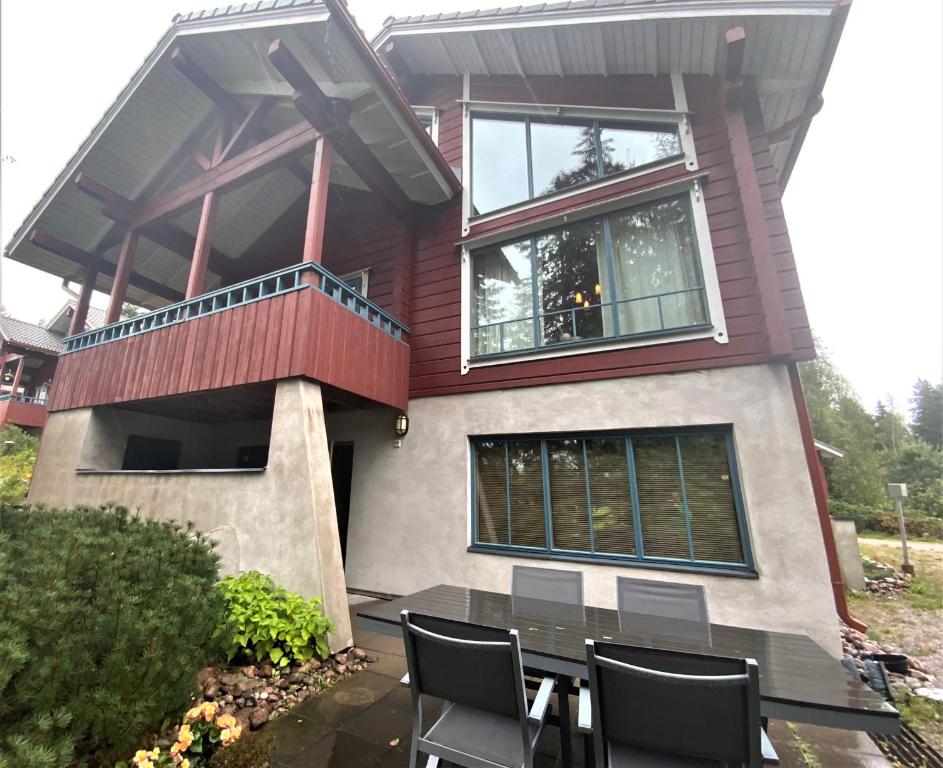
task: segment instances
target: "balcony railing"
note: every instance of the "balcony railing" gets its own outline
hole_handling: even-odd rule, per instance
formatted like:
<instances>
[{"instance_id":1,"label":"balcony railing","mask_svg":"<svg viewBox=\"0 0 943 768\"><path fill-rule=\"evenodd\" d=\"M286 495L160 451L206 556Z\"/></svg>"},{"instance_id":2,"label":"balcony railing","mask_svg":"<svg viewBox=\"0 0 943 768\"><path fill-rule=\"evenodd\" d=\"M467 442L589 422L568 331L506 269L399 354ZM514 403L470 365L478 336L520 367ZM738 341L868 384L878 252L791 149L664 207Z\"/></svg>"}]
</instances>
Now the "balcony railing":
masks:
<instances>
[{"instance_id":1,"label":"balcony railing","mask_svg":"<svg viewBox=\"0 0 943 768\"><path fill-rule=\"evenodd\" d=\"M292 266L144 314L126 320L65 338L65 354L82 350L178 324L261 300L307 288L314 288L397 340L401 340L409 332L408 328L320 265L312 262ZM307 272L314 272L315 279L307 283L302 277Z\"/></svg>"},{"instance_id":2,"label":"balcony railing","mask_svg":"<svg viewBox=\"0 0 943 768\"><path fill-rule=\"evenodd\" d=\"M45 396L41 397L34 397L17 394L8 393L0 394L0 402L4 402L8 401L43 406L47 405L47 399Z\"/></svg>"}]
</instances>

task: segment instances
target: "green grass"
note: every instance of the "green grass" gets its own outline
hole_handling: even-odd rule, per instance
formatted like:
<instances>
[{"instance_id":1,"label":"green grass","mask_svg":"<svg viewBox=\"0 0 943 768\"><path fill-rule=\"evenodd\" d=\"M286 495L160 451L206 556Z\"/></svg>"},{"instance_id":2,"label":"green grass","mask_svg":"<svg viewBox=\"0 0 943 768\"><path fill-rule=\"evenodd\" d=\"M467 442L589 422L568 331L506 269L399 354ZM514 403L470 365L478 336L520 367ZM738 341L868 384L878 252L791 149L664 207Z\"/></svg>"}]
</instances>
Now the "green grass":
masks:
<instances>
[{"instance_id":1,"label":"green grass","mask_svg":"<svg viewBox=\"0 0 943 768\"><path fill-rule=\"evenodd\" d=\"M918 610L931 611L940 609L943 605L943 584L938 580L926 580L916 577L911 582L905 596L912 606Z\"/></svg>"},{"instance_id":2,"label":"green grass","mask_svg":"<svg viewBox=\"0 0 943 768\"><path fill-rule=\"evenodd\" d=\"M889 533L885 531L881 531L866 529L858 533L859 538L875 539L893 541L900 541L900 533ZM914 536L908 532L908 538L918 541L933 543L943 543L943 540L937 538L929 537Z\"/></svg>"},{"instance_id":3,"label":"green grass","mask_svg":"<svg viewBox=\"0 0 943 768\"><path fill-rule=\"evenodd\" d=\"M807 768L822 768L822 764L809 743L799 734L794 724L787 721L787 726L791 732L803 762Z\"/></svg>"}]
</instances>

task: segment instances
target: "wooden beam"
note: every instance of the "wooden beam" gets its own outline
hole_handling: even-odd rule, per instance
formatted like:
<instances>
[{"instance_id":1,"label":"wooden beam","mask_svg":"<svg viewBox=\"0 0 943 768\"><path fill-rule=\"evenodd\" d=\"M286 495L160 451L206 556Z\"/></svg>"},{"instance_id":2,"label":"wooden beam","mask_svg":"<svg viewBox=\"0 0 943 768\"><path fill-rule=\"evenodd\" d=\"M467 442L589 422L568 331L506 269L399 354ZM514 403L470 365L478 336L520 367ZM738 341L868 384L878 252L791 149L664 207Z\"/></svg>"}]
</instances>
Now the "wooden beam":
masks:
<instances>
[{"instance_id":1,"label":"wooden beam","mask_svg":"<svg viewBox=\"0 0 943 768\"><path fill-rule=\"evenodd\" d=\"M329 190L330 169L332 149L329 138L322 136L317 140L314 156L303 252L303 263L321 263L322 259L325 228L326 208Z\"/></svg>"},{"instance_id":2,"label":"wooden beam","mask_svg":"<svg viewBox=\"0 0 943 768\"><path fill-rule=\"evenodd\" d=\"M210 76L178 46L171 51L170 58L172 63L178 71L215 104L224 115L237 124L244 119L246 112L238 100L222 87Z\"/></svg>"},{"instance_id":3,"label":"wooden beam","mask_svg":"<svg viewBox=\"0 0 943 768\"><path fill-rule=\"evenodd\" d=\"M107 215L115 221L125 223L131 219L133 204L129 199L112 190L103 184L81 172L74 177L74 182L80 190L102 203L112 213Z\"/></svg>"},{"instance_id":4,"label":"wooden beam","mask_svg":"<svg viewBox=\"0 0 943 768\"><path fill-rule=\"evenodd\" d=\"M383 57L397 78L399 82L400 87L403 88L410 75L409 69L400 51L396 46L394 41L390 40L385 45L383 49Z\"/></svg>"},{"instance_id":5,"label":"wooden beam","mask_svg":"<svg viewBox=\"0 0 943 768\"><path fill-rule=\"evenodd\" d=\"M272 165L311 147L317 139L318 133L304 122L300 122L243 152L198 175L189 181L146 202L135 205L128 226L135 229L141 229L165 216L200 202L207 193L215 190L222 191L255 178L271 170ZM102 211L109 217L116 217L119 213L106 204Z\"/></svg>"},{"instance_id":6,"label":"wooden beam","mask_svg":"<svg viewBox=\"0 0 943 768\"><path fill-rule=\"evenodd\" d=\"M191 299L204 293L204 285L213 235L216 221L219 197L215 191L207 193L204 197L193 254L186 292L186 299Z\"/></svg>"},{"instance_id":7,"label":"wooden beam","mask_svg":"<svg viewBox=\"0 0 943 768\"><path fill-rule=\"evenodd\" d=\"M801 114L768 133L767 138L771 145L784 141L789 138L793 131L799 127L808 123L816 115L820 112L824 105L824 99L822 95L818 94Z\"/></svg>"},{"instance_id":8,"label":"wooden beam","mask_svg":"<svg viewBox=\"0 0 943 768\"><path fill-rule=\"evenodd\" d=\"M105 320L106 324L117 322L120 318L121 312L126 296L127 287L132 270L133 262L138 240L138 234L136 230L132 229L125 234L122 244Z\"/></svg>"},{"instance_id":9,"label":"wooden beam","mask_svg":"<svg viewBox=\"0 0 943 768\"><path fill-rule=\"evenodd\" d=\"M18 361L17 365L12 383L11 390L12 394L16 395L20 384L25 363L25 355L21 355Z\"/></svg>"},{"instance_id":10,"label":"wooden beam","mask_svg":"<svg viewBox=\"0 0 943 768\"><path fill-rule=\"evenodd\" d=\"M85 269L80 292L71 321L69 331L70 336L81 333L85 328L91 296L94 289L97 277L98 271L94 264L89 264Z\"/></svg>"},{"instance_id":11,"label":"wooden beam","mask_svg":"<svg viewBox=\"0 0 943 768\"><path fill-rule=\"evenodd\" d=\"M730 109L735 109L739 107L743 98L742 70L745 56L746 40L745 30L741 27L735 27L728 30L725 34L724 61L723 66L725 108Z\"/></svg>"},{"instance_id":12,"label":"wooden beam","mask_svg":"<svg viewBox=\"0 0 943 768\"><path fill-rule=\"evenodd\" d=\"M324 94L281 40L275 40L269 48L268 55L273 65L279 72L295 89L292 100L299 113L320 133L330 137L335 151L368 187L377 194L394 213L401 217L408 216L413 205L395 180L369 148L348 124L349 109L345 103L335 99L330 99Z\"/></svg>"},{"instance_id":13,"label":"wooden beam","mask_svg":"<svg viewBox=\"0 0 943 768\"><path fill-rule=\"evenodd\" d=\"M277 101L274 96L265 96L251 109L234 131L232 137L221 151L220 162L241 152L246 148L251 140L261 132L261 127L265 119Z\"/></svg>"},{"instance_id":14,"label":"wooden beam","mask_svg":"<svg viewBox=\"0 0 943 768\"><path fill-rule=\"evenodd\" d=\"M40 230L34 230L30 236L30 242L42 249L85 267L92 266L97 269L98 273L113 277L117 267L96 254L90 253L56 237ZM172 302L180 301L183 297L180 293L162 284L145 277L132 273L129 278L129 284L141 290Z\"/></svg>"}]
</instances>

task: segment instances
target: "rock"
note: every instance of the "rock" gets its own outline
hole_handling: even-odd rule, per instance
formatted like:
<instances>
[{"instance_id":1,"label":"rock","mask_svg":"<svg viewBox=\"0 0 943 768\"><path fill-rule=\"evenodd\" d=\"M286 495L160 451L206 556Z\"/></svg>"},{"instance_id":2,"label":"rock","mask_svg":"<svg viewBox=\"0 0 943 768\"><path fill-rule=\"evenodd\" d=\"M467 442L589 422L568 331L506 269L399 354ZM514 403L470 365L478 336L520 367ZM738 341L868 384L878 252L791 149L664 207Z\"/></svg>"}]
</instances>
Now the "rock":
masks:
<instances>
[{"instance_id":1,"label":"rock","mask_svg":"<svg viewBox=\"0 0 943 768\"><path fill-rule=\"evenodd\" d=\"M197 672L197 684L202 688L212 679L216 676L216 667L205 667Z\"/></svg>"},{"instance_id":2,"label":"rock","mask_svg":"<svg viewBox=\"0 0 943 768\"><path fill-rule=\"evenodd\" d=\"M335 673L333 669L328 668L324 670L322 676L326 681L334 677L335 677Z\"/></svg>"},{"instance_id":3,"label":"rock","mask_svg":"<svg viewBox=\"0 0 943 768\"><path fill-rule=\"evenodd\" d=\"M316 659L310 659L303 663L299 668L299 672L306 674L318 670L322 665L320 661Z\"/></svg>"},{"instance_id":4,"label":"rock","mask_svg":"<svg viewBox=\"0 0 943 768\"><path fill-rule=\"evenodd\" d=\"M363 661L369 664L371 664L376 663L377 659L376 657L370 656L368 655L363 658Z\"/></svg>"},{"instance_id":5,"label":"rock","mask_svg":"<svg viewBox=\"0 0 943 768\"><path fill-rule=\"evenodd\" d=\"M249 665L242 668L242 672L246 677L253 678L257 677L258 673L257 667L253 665Z\"/></svg>"},{"instance_id":6,"label":"rock","mask_svg":"<svg viewBox=\"0 0 943 768\"><path fill-rule=\"evenodd\" d=\"M246 710L241 710L234 715L239 725L244 729L248 729L250 725L251 712Z\"/></svg>"},{"instance_id":7,"label":"rock","mask_svg":"<svg viewBox=\"0 0 943 768\"><path fill-rule=\"evenodd\" d=\"M913 692L919 696L939 702L943 702L943 688L922 687L917 689Z\"/></svg>"},{"instance_id":8,"label":"rock","mask_svg":"<svg viewBox=\"0 0 943 768\"><path fill-rule=\"evenodd\" d=\"M236 673L228 673L220 676L219 680L222 686L230 693L235 696L256 690L264 685L261 681L248 677L241 672Z\"/></svg>"},{"instance_id":9,"label":"rock","mask_svg":"<svg viewBox=\"0 0 943 768\"><path fill-rule=\"evenodd\" d=\"M277 681L276 685L278 688L283 690L288 688L291 683L289 677L282 677Z\"/></svg>"},{"instance_id":10,"label":"rock","mask_svg":"<svg viewBox=\"0 0 943 768\"><path fill-rule=\"evenodd\" d=\"M271 677L274 671L274 665L270 662L266 661L259 665L258 670L259 675L266 677Z\"/></svg>"},{"instance_id":11,"label":"rock","mask_svg":"<svg viewBox=\"0 0 943 768\"><path fill-rule=\"evenodd\" d=\"M267 722L269 718L269 712L267 708L263 707L256 707L251 713L249 717L249 722L251 730L255 730L259 728Z\"/></svg>"},{"instance_id":12,"label":"rock","mask_svg":"<svg viewBox=\"0 0 943 768\"><path fill-rule=\"evenodd\" d=\"M347 673L347 668L346 664L340 664L336 667L336 671L338 675L342 675Z\"/></svg>"},{"instance_id":13,"label":"rock","mask_svg":"<svg viewBox=\"0 0 943 768\"><path fill-rule=\"evenodd\" d=\"M204 687L203 692L204 698L209 701L214 701L219 694L220 690L218 683L214 680L212 680Z\"/></svg>"},{"instance_id":14,"label":"rock","mask_svg":"<svg viewBox=\"0 0 943 768\"><path fill-rule=\"evenodd\" d=\"M239 697L234 700L235 705L240 708L242 708L245 706L246 702L245 698L241 697Z\"/></svg>"},{"instance_id":15,"label":"rock","mask_svg":"<svg viewBox=\"0 0 943 768\"><path fill-rule=\"evenodd\" d=\"M305 675L300 671L294 671L289 675L287 679L290 684L301 684L305 679Z\"/></svg>"},{"instance_id":16,"label":"rock","mask_svg":"<svg viewBox=\"0 0 943 768\"><path fill-rule=\"evenodd\" d=\"M338 653L334 655L334 659L338 665L346 665L348 658L347 653Z\"/></svg>"},{"instance_id":17,"label":"rock","mask_svg":"<svg viewBox=\"0 0 943 768\"><path fill-rule=\"evenodd\" d=\"M234 697L230 694L226 694L222 699L225 704L232 704L234 701Z\"/></svg>"},{"instance_id":18,"label":"rock","mask_svg":"<svg viewBox=\"0 0 943 768\"><path fill-rule=\"evenodd\" d=\"M259 700L264 701L268 699L270 694L265 691L261 691L261 692L257 694L256 698Z\"/></svg>"},{"instance_id":19,"label":"rock","mask_svg":"<svg viewBox=\"0 0 943 768\"><path fill-rule=\"evenodd\" d=\"M365 651L357 647L354 647L349 650L349 654L353 659L358 660L362 660L366 655Z\"/></svg>"}]
</instances>

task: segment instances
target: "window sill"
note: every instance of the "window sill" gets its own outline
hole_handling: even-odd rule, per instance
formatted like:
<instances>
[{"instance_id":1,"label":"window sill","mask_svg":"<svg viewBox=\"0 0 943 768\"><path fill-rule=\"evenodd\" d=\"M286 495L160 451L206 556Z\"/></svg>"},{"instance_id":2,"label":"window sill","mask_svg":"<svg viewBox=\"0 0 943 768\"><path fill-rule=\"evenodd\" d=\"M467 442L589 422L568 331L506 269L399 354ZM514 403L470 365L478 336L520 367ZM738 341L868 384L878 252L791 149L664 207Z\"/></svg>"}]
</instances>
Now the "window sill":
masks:
<instances>
[{"instance_id":1,"label":"window sill","mask_svg":"<svg viewBox=\"0 0 943 768\"><path fill-rule=\"evenodd\" d=\"M469 553L542 560L552 560L629 568L682 572L694 572L710 575L750 579L758 579L759 575L754 568L747 566L743 567L653 560L639 560L601 555L548 552L475 544L466 547Z\"/></svg>"},{"instance_id":2,"label":"window sill","mask_svg":"<svg viewBox=\"0 0 943 768\"><path fill-rule=\"evenodd\" d=\"M729 341L723 330L716 330L709 323L670 331L659 331L635 335L565 342L545 347L496 353L471 357L463 367L463 373L473 368L592 353L601 352L693 340L712 338L718 343L724 344Z\"/></svg>"},{"instance_id":3,"label":"window sill","mask_svg":"<svg viewBox=\"0 0 943 768\"><path fill-rule=\"evenodd\" d=\"M79 468L74 471L79 475L181 475L204 474L259 474L265 472L266 467L260 468L216 468L161 470L106 470L83 468Z\"/></svg>"}]
</instances>

